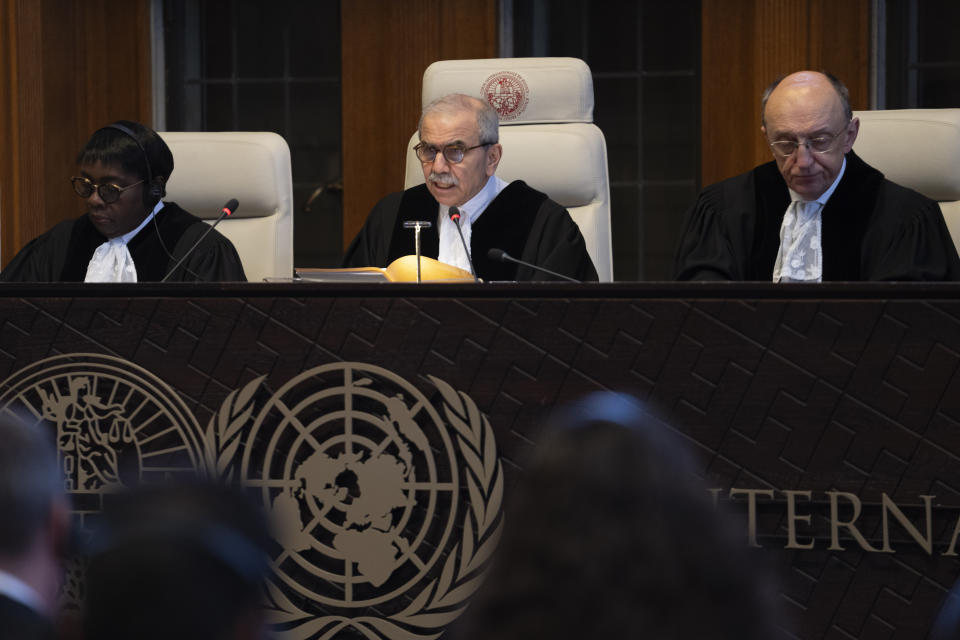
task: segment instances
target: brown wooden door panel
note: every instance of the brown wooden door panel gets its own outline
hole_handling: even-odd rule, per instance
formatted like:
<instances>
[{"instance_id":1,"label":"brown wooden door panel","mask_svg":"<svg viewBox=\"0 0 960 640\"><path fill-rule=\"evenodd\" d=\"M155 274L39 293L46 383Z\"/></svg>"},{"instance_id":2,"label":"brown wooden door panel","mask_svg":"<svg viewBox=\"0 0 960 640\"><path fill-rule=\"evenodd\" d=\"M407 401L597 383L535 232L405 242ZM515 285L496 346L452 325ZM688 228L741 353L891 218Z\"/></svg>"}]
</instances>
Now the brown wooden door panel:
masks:
<instances>
[{"instance_id":1,"label":"brown wooden door panel","mask_svg":"<svg viewBox=\"0 0 960 640\"><path fill-rule=\"evenodd\" d=\"M422 73L435 60L488 58L497 56L497 0L404 0L352 0L341 4L342 71L343 241L345 247L358 232L371 208L384 195L402 189L407 142L417 123L420 112Z\"/></svg>"},{"instance_id":2,"label":"brown wooden door panel","mask_svg":"<svg viewBox=\"0 0 960 640\"><path fill-rule=\"evenodd\" d=\"M701 185L707 185L743 172L772 158L760 129L760 95L776 77L801 69L828 70L838 77L849 87L853 109L869 108L869 0L702 0Z\"/></svg>"},{"instance_id":3,"label":"brown wooden door panel","mask_svg":"<svg viewBox=\"0 0 960 640\"><path fill-rule=\"evenodd\" d=\"M2 240L2 264L6 264L25 243L60 221L78 215L83 205L69 187L68 178L75 173L75 156L94 129L114 120L125 118L151 124L150 37L149 0L0 0L0 141L0 236Z\"/></svg>"}]
</instances>

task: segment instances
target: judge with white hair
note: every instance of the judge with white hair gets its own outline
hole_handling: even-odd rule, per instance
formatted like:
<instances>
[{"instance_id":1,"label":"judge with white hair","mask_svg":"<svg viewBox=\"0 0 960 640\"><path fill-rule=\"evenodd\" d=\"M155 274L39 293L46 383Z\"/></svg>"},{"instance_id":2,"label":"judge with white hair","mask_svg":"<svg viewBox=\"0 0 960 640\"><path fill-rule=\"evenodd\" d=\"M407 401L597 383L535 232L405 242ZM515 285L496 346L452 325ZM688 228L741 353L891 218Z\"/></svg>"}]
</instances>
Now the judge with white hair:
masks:
<instances>
[{"instance_id":1,"label":"judge with white hair","mask_svg":"<svg viewBox=\"0 0 960 640\"><path fill-rule=\"evenodd\" d=\"M421 254L471 272L485 280L550 280L553 276L531 268L497 260L487 254L496 248L533 265L582 281L599 280L578 226L563 207L522 181L506 182L494 174L504 151L498 139L498 113L486 102L464 94L449 94L425 106L418 126L419 142L414 148L423 168L425 184L386 196L373 208L365 224L348 249L344 262L345 267L383 267L400 257L415 253L414 233L404 226L404 222L429 221L431 226L421 231Z\"/></svg>"}]
</instances>

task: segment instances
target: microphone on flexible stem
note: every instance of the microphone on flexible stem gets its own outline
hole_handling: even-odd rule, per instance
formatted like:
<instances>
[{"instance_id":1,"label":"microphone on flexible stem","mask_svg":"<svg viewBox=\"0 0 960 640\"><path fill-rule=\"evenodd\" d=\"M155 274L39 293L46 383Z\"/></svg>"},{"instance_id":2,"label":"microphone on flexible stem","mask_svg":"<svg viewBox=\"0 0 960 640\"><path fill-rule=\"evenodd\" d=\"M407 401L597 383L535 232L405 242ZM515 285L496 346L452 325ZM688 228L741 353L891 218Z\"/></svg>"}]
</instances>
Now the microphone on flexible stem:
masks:
<instances>
[{"instance_id":1,"label":"microphone on flexible stem","mask_svg":"<svg viewBox=\"0 0 960 640\"><path fill-rule=\"evenodd\" d=\"M450 218L454 223L456 227L467 256L472 274L476 282L480 282L471 255L464 238L460 225L461 214L457 206L451 206L448 213Z\"/></svg>"},{"instance_id":2,"label":"microphone on flexible stem","mask_svg":"<svg viewBox=\"0 0 960 640\"><path fill-rule=\"evenodd\" d=\"M581 284L581 281L563 274L558 273L531 263L516 259L511 256L504 250L496 248L491 248L487 254L488 258L494 261L503 262L510 262L524 266L553 276L571 282Z\"/></svg>"},{"instance_id":3,"label":"microphone on flexible stem","mask_svg":"<svg viewBox=\"0 0 960 640\"><path fill-rule=\"evenodd\" d=\"M174 265L163 278L160 282L166 282L170 277L184 262L200 244L208 234L212 232L222 219L234 213L239 206L238 199L231 199L223 206L218 217L213 224L209 226L200 237L184 254Z\"/></svg>"}]
</instances>

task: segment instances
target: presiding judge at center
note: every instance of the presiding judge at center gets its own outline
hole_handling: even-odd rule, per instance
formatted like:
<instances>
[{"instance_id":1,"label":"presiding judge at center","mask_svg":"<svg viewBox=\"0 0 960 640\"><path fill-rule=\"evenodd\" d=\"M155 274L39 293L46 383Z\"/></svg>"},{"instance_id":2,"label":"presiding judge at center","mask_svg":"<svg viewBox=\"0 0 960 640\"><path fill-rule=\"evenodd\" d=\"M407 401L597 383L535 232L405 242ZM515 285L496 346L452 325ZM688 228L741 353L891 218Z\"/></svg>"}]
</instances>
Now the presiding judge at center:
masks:
<instances>
[{"instance_id":1,"label":"presiding judge at center","mask_svg":"<svg viewBox=\"0 0 960 640\"><path fill-rule=\"evenodd\" d=\"M421 233L421 254L471 272L470 260L462 245L467 244L478 277L487 280L546 280L552 277L524 266L496 261L488 256L489 249L500 249L524 261L582 281L597 281L598 277L579 228L564 208L544 194L519 181L507 183L495 175L503 150L498 141L498 114L490 105L480 99L460 94L449 94L424 107L418 130L420 142L415 148L422 165L425 183L402 192L388 195L375 205L363 227L348 249L344 262L345 267L385 267L397 258L415 253L414 233L403 222L428 221L433 225ZM448 214L453 206L459 209L463 242Z\"/></svg>"}]
</instances>

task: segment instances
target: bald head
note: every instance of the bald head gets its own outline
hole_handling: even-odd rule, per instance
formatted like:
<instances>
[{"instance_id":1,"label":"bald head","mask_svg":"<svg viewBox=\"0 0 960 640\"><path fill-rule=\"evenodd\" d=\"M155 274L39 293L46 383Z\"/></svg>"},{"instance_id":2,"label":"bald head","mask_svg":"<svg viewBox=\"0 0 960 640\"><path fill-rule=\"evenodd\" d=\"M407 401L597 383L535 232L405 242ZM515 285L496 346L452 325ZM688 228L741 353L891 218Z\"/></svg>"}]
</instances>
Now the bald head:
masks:
<instances>
[{"instance_id":1,"label":"bald head","mask_svg":"<svg viewBox=\"0 0 960 640\"><path fill-rule=\"evenodd\" d=\"M783 155L774 148L773 156L788 187L805 200L815 200L832 185L840 171L845 154L851 150L857 136L859 123L850 110L848 91L840 81L820 72L800 71L789 75L776 82L765 92L761 105L762 131L770 143L793 142L794 150L787 149L788 155Z\"/></svg>"},{"instance_id":2,"label":"bald head","mask_svg":"<svg viewBox=\"0 0 960 640\"><path fill-rule=\"evenodd\" d=\"M825 103L835 102L847 120L852 119L852 113L849 97L849 91L841 81L832 75L813 71L799 71L777 79L764 91L761 101L761 123L765 126L769 100L777 94L774 100L774 108L782 106L781 101L801 101L809 105L811 100L819 100Z\"/></svg>"}]
</instances>

